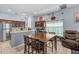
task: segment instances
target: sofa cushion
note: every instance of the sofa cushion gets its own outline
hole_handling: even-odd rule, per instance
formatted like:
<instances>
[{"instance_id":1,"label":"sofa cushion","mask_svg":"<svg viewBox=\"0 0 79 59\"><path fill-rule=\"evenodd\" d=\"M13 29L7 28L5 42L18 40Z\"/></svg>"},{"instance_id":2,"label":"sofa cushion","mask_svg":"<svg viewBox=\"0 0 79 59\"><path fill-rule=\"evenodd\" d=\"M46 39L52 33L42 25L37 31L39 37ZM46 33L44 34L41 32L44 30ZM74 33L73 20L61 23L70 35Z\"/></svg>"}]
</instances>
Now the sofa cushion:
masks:
<instances>
[{"instance_id":1,"label":"sofa cushion","mask_svg":"<svg viewBox=\"0 0 79 59\"><path fill-rule=\"evenodd\" d=\"M70 30L66 30L65 33L71 34L75 34L77 31Z\"/></svg>"},{"instance_id":2,"label":"sofa cushion","mask_svg":"<svg viewBox=\"0 0 79 59\"><path fill-rule=\"evenodd\" d=\"M76 48L76 41L67 39L66 40L62 40L62 45L67 48L72 49Z\"/></svg>"},{"instance_id":3,"label":"sofa cushion","mask_svg":"<svg viewBox=\"0 0 79 59\"><path fill-rule=\"evenodd\" d=\"M79 42L79 39L76 39L76 42Z\"/></svg>"},{"instance_id":4,"label":"sofa cushion","mask_svg":"<svg viewBox=\"0 0 79 59\"><path fill-rule=\"evenodd\" d=\"M77 32L75 31L70 30L66 30L64 34L64 36L65 38L75 40L76 38L76 36Z\"/></svg>"},{"instance_id":5,"label":"sofa cushion","mask_svg":"<svg viewBox=\"0 0 79 59\"><path fill-rule=\"evenodd\" d=\"M76 39L76 35L74 34L67 34L66 32L65 37L65 38L70 39L74 39L72 40Z\"/></svg>"}]
</instances>

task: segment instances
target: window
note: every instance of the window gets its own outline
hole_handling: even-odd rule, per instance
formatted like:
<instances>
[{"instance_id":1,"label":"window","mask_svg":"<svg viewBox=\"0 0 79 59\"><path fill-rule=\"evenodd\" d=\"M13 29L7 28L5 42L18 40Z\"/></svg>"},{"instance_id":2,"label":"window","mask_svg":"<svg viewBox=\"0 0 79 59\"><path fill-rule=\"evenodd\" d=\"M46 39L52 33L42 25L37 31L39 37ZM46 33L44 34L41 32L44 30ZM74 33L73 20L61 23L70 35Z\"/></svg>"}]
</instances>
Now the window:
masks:
<instances>
[{"instance_id":1,"label":"window","mask_svg":"<svg viewBox=\"0 0 79 59\"><path fill-rule=\"evenodd\" d=\"M49 32L54 32L58 35L64 36L63 35L63 21L58 21L54 22L48 21L46 23L46 31Z\"/></svg>"},{"instance_id":2,"label":"window","mask_svg":"<svg viewBox=\"0 0 79 59\"><path fill-rule=\"evenodd\" d=\"M29 17L28 20L28 29L31 29L31 17Z\"/></svg>"}]
</instances>

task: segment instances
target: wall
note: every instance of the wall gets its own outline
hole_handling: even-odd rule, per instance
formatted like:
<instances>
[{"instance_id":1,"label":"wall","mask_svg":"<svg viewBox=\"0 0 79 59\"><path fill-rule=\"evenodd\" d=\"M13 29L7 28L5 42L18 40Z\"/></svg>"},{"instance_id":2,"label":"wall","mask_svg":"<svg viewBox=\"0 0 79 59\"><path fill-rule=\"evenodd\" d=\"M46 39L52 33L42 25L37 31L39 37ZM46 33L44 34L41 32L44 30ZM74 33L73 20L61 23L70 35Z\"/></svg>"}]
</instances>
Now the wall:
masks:
<instances>
[{"instance_id":1,"label":"wall","mask_svg":"<svg viewBox=\"0 0 79 59\"><path fill-rule=\"evenodd\" d=\"M79 12L79 5L74 7L73 7L59 11L55 12L54 14L56 17L56 19L64 19L63 22L64 30L74 30L79 31L79 23L76 23L74 15L75 12ZM60 13L64 12L63 13L63 14Z\"/></svg>"}]
</instances>

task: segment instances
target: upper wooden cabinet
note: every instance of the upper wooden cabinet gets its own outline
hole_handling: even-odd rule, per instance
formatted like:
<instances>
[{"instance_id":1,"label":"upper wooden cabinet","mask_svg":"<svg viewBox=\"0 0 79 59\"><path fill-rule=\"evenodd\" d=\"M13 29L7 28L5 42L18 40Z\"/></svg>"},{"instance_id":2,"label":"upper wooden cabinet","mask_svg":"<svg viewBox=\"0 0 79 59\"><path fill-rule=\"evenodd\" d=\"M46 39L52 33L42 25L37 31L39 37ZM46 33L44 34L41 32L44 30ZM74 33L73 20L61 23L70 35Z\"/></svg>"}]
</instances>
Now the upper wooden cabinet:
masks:
<instances>
[{"instance_id":1,"label":"upper wooden cabinet","mask_svg":"<svg viewBox=\"0 0 79 59\"><path fill-rule=\"evenodd\" d=\"M25 25L25 21L18 21L5 19L0 19L0 23L4 23L3 22L10 24L17 26L21 26Z\"/></svg>"},{"instance_id":2,"label":"upper wooden cabinet","mask_svg":"<svg viewBox=\"0 0 79 59\"><path fill-rule=\"evenodd\" d=\"M46 21L35 21L35 25L36 29L43 30L45 29L46 25Z\"/></svg>"},{"instance_id":3,"label":"upper wooden cabinet","mask_svg":"<svg viewBox=\"0 0 79 59\"><path fill-rule=\"evenodd\" d=\"M35 26L44 26L46 22L44 21L36 21L35 24Z\"/></svg>"}]
</instances>

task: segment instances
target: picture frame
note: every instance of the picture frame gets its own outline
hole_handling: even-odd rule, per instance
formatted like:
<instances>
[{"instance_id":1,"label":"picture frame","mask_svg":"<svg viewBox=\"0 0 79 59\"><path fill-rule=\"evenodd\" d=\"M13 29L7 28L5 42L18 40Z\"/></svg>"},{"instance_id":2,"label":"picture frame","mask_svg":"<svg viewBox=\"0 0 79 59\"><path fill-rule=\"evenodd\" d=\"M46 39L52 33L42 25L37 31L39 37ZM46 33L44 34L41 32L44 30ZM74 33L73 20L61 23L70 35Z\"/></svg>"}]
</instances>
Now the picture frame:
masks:
<instances>
[{"instance_id":1,"label":"picture frame","mask_svg":"<svg viewBox=\"0 0 79 59\"><path fill-rule=\"evenodd\" d=\"M75 18L76 22L79 22L79 12L76 12L75 14Z\"/></svg>"}]
</instances>

